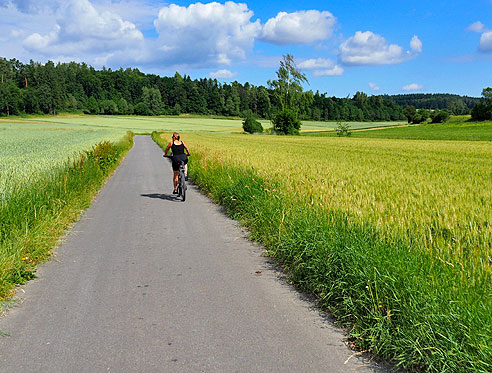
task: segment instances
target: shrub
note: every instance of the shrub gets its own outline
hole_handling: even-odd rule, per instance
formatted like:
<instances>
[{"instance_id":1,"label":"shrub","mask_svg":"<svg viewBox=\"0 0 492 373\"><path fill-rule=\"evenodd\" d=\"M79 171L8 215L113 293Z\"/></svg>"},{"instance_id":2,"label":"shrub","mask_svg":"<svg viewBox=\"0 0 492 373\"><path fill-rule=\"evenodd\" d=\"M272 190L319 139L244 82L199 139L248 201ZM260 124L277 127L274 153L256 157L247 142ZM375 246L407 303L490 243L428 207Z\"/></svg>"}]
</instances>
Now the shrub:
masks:
<instances>
[{"instance_id":1,"label":"shrub","mask_svg":"<svg viewBox=\"0 0 492 373\"><path fill-rule=\"evenodd\" d=\"M445 110L437 110L432 112L431 112L430 116L432 123L442 123L446 122L449 118L450 114Z\"/></svg>"},{"instance_id":2,"label":"shrub","mask_svg":"<svg viewBox=\"0 0 492 373\"><path fill-rule=\"evenodd\" d=\"M248 133L262 133L264 130L260 122L255 119L254 119L252 115L248 115L243 122L243 130Z\"/></svg>"},{"instance_id":3,"label":"shrub","mask_svg":"<svg viewBox=\"0 0 492 373\"><path fill-rule=\"evenodd\" d=\"M108 141L104 141L95 145L89 150L84 151L85 154L88 160L92 162L100 168L104 173L108 172L111 167L116 164L120 156L120 148L114 144Z\"/></svg>"},{"instance_id":4,"label":"shrub","mask_svg":"<svg viewBox=\"0 0 492 373\"><path fill-rule=\"evenodd\" d=\"M430 113L428 110L424 109L418 109L412 120L412 123L417 124L419 124L423 122L426 122L429 117L430 117Z\"/></svg>"},{"instance_id":5,"label":"shrub","mask_svg":"<svg viewBox=\"0 0 492 373\"><path fill-rule=\"evenodd\" d=\"M301 122L293 112L288 109L284 109L276 114L272 120L274 127L275 132L279 134L292 135L299 135L299 130L301 126Z\"/></svg>"},{"instance_id":6,"label":"shrub","mask_svg":"<svg viewBox=\"0 0 492 373\"><path fill-rule=\"evenodd\" d=\"M344 136L351 136L351 134L350 127L348 123L344 123L338 120L336 130L337 136L341 137Z\"/></svg>"}]
</instances>

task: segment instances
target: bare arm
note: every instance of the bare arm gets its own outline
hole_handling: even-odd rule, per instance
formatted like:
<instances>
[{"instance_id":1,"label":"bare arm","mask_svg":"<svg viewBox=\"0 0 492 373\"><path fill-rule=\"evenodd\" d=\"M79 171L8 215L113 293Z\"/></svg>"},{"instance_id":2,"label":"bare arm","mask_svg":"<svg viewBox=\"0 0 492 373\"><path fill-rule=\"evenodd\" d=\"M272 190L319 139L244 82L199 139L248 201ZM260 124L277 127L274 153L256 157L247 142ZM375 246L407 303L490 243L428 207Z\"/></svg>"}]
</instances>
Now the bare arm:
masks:
<instances>
[{"instance_id":1,"label":"bare arm","mask_svg":"<svg viewBox=\"0 0 492 373\"><path fill-rule=\"evenodd\" d=\"M189 157L190 153L189 149L185 143L183 142L185 141L182 142L187 152L187 153Z\"/></svg>"},{"instance_id":2,"label":"bare arm","mask_svg":"<svg viewBox=\"0 0 492 373\"><path fill-rule=\"evenodd\" d=\"M167 154L172 145L172 142L170 142L167 146L164 152L164 155L168 156L167 155Z\"/></svg>"}]
</instances>

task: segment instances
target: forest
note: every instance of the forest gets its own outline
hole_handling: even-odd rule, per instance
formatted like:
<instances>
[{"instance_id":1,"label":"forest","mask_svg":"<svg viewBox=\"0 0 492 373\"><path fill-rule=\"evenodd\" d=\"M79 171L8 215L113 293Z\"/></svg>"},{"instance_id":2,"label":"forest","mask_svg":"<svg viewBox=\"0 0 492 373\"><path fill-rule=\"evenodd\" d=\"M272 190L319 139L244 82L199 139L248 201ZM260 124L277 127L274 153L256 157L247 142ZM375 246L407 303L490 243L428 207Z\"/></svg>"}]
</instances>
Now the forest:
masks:
<instances>
[{"instance_id":1,"label":"forest","mask_svg":"<svg viewBox=\"0 0 492 373\"><path fill-rule=\"evenodd\" d=\"M445 110L455 115L465 115L469 114L475 105L480 102L480 98L474 97L462 96L454 94L426 94L416 93L414 94L405 94L389 96L392 101L399 105L404 107L408 106L412 106L417 109L440 110Z\"/></svg>"},{"instance_id":2,"label":"forest","mask_svg":"<svg viewBox=\"0 0 492 373\"><path fill-rule=\"evenodd\" d=\"M146 74L135 68L113 70L105 68L98 70L84 63L56 63L49 61L43 64L31 60L29 65L15 59L0 58L0 115L43 114L56 114L62 112L81 112L92 114L178 115L183 113L242 117L253 114L261 118L270 118L280 105L276 96L270 88L246 83L222 83L210 78L192 79L186 75L182 76L178 73L171 77L163 77L152 74ZM309 90L303 92L297 108L297 115L303 120L389 121L406 119L402 106L413 105L417 108L423 107L412 100L402 101L407 95L396 96L378 95L369 96L362 92L358 92L352 97L341 98L331 97L326 93L313 92ZM468 114L474 101L465 101L457 95L454 109L444 105L453 114ZM433 109L441 109L443 105L429 106Z\"/></svg>"}]
</instances>

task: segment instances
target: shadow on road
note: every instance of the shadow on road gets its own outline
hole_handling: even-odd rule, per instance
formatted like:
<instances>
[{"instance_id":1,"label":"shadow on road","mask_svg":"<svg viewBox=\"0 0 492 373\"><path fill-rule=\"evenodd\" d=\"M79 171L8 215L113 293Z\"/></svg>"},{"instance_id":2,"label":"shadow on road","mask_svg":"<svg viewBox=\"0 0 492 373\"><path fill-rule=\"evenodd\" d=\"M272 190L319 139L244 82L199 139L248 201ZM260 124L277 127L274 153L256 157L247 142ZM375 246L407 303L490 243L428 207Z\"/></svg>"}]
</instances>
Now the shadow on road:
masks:
<instances>
[{"instance_id":1,"label":"shadow on road","mask_svg":"<svg viewBox=\"0 0 492 373\"><path fill-rule=\"evenodd\" d=\"M178 195L171 195L156 193L153 193L149 194L140 194L140 196L149 198L166 200L175 202L179 202L180 201L177 196Z\"/></svg>"}]
</instances>

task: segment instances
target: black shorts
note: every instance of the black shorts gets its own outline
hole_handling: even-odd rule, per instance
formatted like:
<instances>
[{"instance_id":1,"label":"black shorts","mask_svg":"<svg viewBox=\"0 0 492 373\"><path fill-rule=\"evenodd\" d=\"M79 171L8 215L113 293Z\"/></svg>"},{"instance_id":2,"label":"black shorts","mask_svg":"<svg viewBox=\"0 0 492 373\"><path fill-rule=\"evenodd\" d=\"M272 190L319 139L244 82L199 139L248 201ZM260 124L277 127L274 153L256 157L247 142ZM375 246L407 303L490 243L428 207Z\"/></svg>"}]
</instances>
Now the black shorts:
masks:
<instances>
[{"instance_id":1,"label":"black shorts","mask_svg":"<svg viewBox=\"0 0 492 373\"><path fill-rule=\"evenodd\" d=\"M174 157L172 160L172 167L173 171L179 171L179 163L177 162L182 162L185 164L189 163L188 162L188 158L185 154L184 157L181 156L176 159Z\"/></svg>"}]
</instances>

